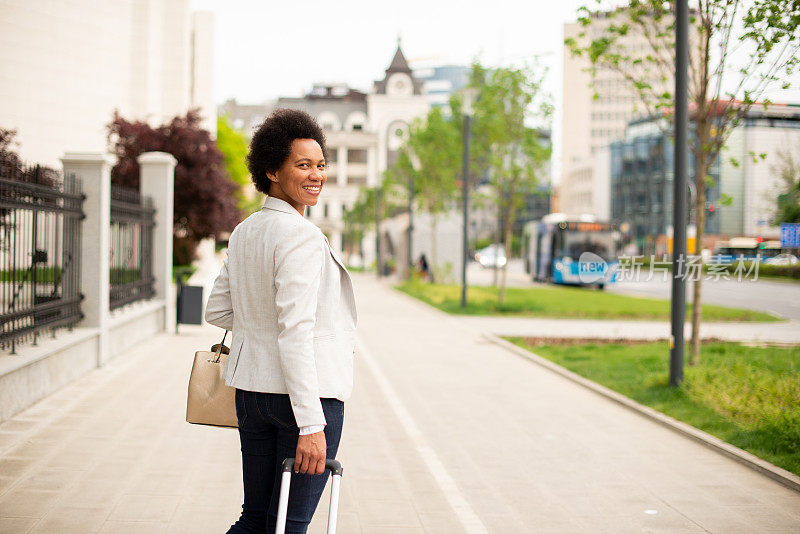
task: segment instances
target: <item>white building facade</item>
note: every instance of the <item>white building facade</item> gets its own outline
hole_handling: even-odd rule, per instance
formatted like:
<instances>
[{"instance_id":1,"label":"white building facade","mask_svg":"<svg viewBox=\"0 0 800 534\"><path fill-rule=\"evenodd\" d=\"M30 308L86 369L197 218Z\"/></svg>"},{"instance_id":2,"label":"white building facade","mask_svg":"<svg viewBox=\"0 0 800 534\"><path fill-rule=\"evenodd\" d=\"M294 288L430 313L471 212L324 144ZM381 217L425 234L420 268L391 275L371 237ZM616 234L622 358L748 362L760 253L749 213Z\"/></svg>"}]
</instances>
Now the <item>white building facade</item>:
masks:
<instances>
[{"instance_id":1,"label":"white building facade","mask_svg":"<svg viewBox=\"0 0 800 534\"><path fill-rule=\"evenodd\" d=\"M732 206L722 206L719 210L721 232L730 236L759 236L772 239L779 239L780 231L774 216L776 211L778 194L784 193L785 185L780 176L780 153L788 154L794 161L800 161L800 105L771 104L766 111L760 106L754 105L740 124L731 134L726 145L719 157L722 192L732 197ZM731 157L739 164L733 164Z\"/></svg>"},{"instance_id":2,"label":"white building facade","mask_svg":"<svg viewBox=\"0 0 800 534\"><path fill-rule=\"evenodd\" d=\"M407 136L408 130L414 119L425 117L430 107L424 88L423 82L415 77L405 58L399 45L382 81L376 81L373 90L368 96L368 104L370 129L377 134L378 145L377 170L381 176L394 162L398 151Z\"/></svg>"},{"instance_id":3,"label":"white building facade","mask_svg":"<svg viewBox=\"0 0 800 534\"><path fill-rule=\"evenodd\" d=\"M106 127L117 109L123 117L158 124L198 106L204 118L203 126L215 134L216 117L213 93L213 16L208 12L189 13L189 0L120 0L112 2L81 0L42 3L23 0L0 0L0 127L17 131L18 151L25 160L56 167L65 150L103 152L106 146Z\"/></svg>"},{"instance_id":4,"label":"white building facade","mask_svg":"<svg viewBox=\"0 0 800 534\"><path fill-rule=\"evenodd\" d=\"M565 183L563 177L560 185L559 210L569 213L588 213L594 215L598 220L605 221L610 218L610 170L611 162L609 146L600 146L593 154L573 163L570 167L569 174Z\"/></svg>"},{"instance_id":5,"label":"white building facade","mask_svg":"<svg viewBox=\"0 0 800 534\"><path fill-rule=\"evenodd\" d=\"M243 131L250 137L263 120L276 108L300 109L312 115L325 131L328 151L328 181L317 205L307 210L307 216L327 235L332 246L344 255L347 250L360 249L364 251L363 262L369 263L375 260L374 232L366 237L361 247L352 247L344 242L344 213L354 205L362 187L375 187L381 183L385 170L392 164L413 120L427 114L429 104L421 81L415 77L399 46L382 80L376 82L372 92L368 94L353 89L344 84L316 84L306 96L298 98L284 98L258 105L242 105L231 99L219 107L218 114L227 116L233 127Z\"/></svg>"}]
</instances>

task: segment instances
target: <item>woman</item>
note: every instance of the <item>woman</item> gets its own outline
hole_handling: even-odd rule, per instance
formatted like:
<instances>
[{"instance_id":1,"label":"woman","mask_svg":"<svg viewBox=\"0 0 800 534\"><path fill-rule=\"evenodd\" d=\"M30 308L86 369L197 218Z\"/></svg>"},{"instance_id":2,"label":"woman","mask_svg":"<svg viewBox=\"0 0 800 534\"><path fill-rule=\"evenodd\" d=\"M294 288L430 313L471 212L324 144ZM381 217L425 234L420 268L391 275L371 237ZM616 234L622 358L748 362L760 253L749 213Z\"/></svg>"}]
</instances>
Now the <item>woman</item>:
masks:
<instances>
[{"instance_id":1,"label":"woman","mask_svg":"<svg viewBox=\"0 0 800 534\"><path fill-rule=\"evenodd\" d=\"M235 396L243 466L244 500L241 516L227 533L275 532L282 460L295 457L287 517L286 533L305 533L329 476L324 468L326 458L335 458L341 435L345 401L351 393L356 311L350 276L321 231L304 217L305 206L315 206L326 182L325 141L321 128L307 113L280 108L264 121L252 138L247 164L257 189L268 195L262 209L246 218L231 233L227 255L208 301L205 316L207 322L232 331L231 351L223 372L226 384L236 388Z\"/></svg>"}]
</instances>

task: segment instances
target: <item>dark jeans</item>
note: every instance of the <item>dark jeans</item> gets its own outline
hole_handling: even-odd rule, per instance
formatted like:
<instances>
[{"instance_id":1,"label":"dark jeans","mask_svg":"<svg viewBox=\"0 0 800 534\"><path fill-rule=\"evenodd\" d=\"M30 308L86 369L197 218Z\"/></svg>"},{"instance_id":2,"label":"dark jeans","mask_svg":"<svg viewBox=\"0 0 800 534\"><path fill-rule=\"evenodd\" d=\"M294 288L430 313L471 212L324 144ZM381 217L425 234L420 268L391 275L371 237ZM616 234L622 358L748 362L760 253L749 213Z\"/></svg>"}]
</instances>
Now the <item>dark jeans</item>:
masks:
<instances>
[{"instance_id":1,"label":"dark jeans","mask_svg":"<svg viewBox=\"0 0 800 534\"><path fill-rule=\"evenodd\" d=\"M244 494L243 511L238 521L228 529L228 534L253 533L275 533L283 459L295 457L299 433L288 395L247 391L236 388L235 396L242 455ZM286 533L305 533L320 499L329 475L327 469L322 475L292 474L287 515ZM344 414L344 403L338 399L322 398L321 403L327 423L324 430L327 448L327 458L334 459L339 446Z\"/></svg>"}]
</instances>

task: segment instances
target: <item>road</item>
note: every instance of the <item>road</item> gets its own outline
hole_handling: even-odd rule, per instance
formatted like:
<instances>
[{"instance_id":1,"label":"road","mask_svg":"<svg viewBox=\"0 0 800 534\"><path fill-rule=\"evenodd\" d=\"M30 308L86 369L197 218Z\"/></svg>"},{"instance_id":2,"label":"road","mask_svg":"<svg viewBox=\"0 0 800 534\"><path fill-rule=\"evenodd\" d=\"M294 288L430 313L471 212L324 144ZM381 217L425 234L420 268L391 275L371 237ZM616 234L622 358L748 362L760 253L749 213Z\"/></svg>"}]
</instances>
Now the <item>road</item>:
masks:
<instances>
[{"instance_id":1,"label":"road","mask_svg":"<svg viewBox=\"0 0 800 534\"><path fill-rule=\"evenodd\" d=\"M722 280L702 279L703 298L705 303L737 308L750 309L769 313L786 318L800 320L800 283L788 281L746 278L742 277L742 281L733 280ZM670 299L671 283L657 272L648 282L648 274L644 271L639 280L625 280L611 286L607 286L605 290L613 293L654 298ZM508 287L528 287L543 285L531 281L528 275L524 273L522 260L510 260L508 267ZM493 269L482 269L477 263L473 262L468 266L468 280L471 285L491 285L493 281ZM687 282L687 302L691 302L692 282Z\"/></svg>"}]
</instances>

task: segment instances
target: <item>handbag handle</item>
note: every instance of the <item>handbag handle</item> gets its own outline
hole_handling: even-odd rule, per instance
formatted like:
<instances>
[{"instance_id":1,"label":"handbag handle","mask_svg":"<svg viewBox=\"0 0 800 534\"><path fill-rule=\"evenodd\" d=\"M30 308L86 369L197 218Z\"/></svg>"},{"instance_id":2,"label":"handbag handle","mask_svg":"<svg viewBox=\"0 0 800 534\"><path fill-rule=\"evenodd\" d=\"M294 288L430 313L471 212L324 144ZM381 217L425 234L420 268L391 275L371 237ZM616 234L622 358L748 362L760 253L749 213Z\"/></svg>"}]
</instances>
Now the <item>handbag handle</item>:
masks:
<instances>
[{"instance_id":1,"label":"handbag handle","mask_svg":"<svg viewBox=\"0 0 800 534\"><path fill-rule=\"evenodd\" d=\"M217 348L214 354L214 358L213 362L215 363L219 363L219 360L221 356L222 350L228 331L227 329L226 329L222 339L221 341L217 346Z\"/></svg>"}]
</instances>

